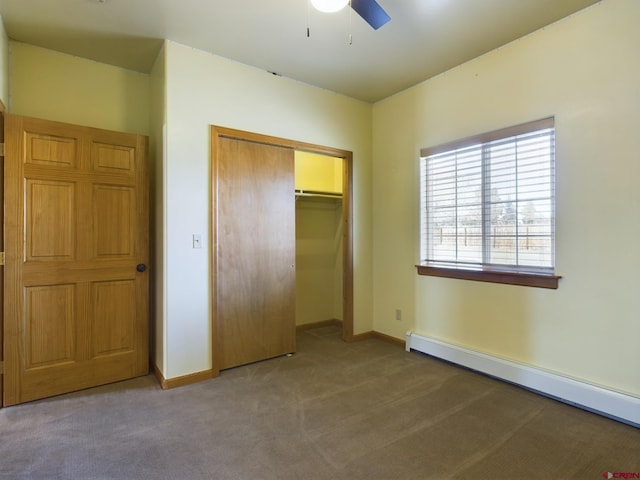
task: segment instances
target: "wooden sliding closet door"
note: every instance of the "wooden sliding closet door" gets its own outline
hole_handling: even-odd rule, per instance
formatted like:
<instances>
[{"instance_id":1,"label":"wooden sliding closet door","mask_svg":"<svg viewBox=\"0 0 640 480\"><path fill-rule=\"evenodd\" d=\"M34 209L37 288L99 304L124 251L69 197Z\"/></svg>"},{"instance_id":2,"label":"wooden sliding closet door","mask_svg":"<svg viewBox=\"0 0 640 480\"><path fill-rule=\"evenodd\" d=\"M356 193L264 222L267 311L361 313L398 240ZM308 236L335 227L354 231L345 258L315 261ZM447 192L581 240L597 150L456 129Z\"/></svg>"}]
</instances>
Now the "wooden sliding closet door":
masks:
<instances>
[{"instance_id":1,"label":"wooden sliding closet door","mask_svg":"<svg viewBox=\"0 0 640 480\"><path fill-rule=\"evenodd\" d=\"M224 369L289 353L295 351L295 207L294 184L294 153L292 149L229 137L219 136L216 143L215 161L213 167L214 248L215 322L219 368Z\"/></svg>"},{"instance_id":2,"label":"wooden sliding closet door","mask_svg":"<svg viewBox=\"0 0 640 480\"><path fill-rule=\"evenodd\" d=\"M9 405L143 375L148 372L148 233L148 184L146 170L147 137L7 115L5 186L5 376L4 404Z\"/></svg>"}]
</instances>

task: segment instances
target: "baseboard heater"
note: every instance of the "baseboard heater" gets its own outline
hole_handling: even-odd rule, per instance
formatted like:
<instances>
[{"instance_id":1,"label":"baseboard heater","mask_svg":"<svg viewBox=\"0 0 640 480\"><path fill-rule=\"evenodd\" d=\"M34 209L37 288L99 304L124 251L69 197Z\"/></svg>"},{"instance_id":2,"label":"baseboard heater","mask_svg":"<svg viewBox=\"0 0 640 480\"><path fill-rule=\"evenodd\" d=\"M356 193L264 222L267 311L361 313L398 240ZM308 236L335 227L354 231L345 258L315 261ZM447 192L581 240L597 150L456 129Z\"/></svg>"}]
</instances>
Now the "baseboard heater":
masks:
<instances>
[{"instance_id":1,"label":"baseboard heater","mask_svg":"<svg viewBox=\"0 0 640 480\"><path fill-rule=\"evenodd\" d=\"M635 426L640 428L640 398L611 390L540 369L444 342L409 331L406 335L406 351L414 350L523 387L538 393L574 406Z\"/></svg>"}]
</instances>

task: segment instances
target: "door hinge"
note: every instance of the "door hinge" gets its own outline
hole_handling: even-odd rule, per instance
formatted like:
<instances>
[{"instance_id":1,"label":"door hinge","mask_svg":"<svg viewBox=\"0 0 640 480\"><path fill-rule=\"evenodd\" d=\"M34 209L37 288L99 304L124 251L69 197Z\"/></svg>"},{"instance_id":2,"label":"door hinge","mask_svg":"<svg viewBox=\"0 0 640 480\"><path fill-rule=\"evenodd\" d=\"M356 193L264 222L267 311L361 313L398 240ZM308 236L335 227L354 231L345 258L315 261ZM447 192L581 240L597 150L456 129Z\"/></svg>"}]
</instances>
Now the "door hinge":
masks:
<instances>
[{"instance_id":1,"label":"door hinge","mask_svg":"<svg viewBox=\"0 0 640 480\"><path fill-rule=\"evenodd\" d=\"M4 361L0 361L0 375L4 374Z\"/></svg>"},{"instance_id":2,"label":"door hinge","mask_svg":"<svg viewBox=\"0 0 640 480\"><path fill-rule=\"evenodd\" d=\"M0 252L0 265L5 265L5 252Z\"/></svg>"},{"instance_id":3,"label":"door hinge","mask_svg":"<svg viewBox=\"0 0 640 480\"><path fill-rule=\"evenodd\" d=\"M0 143L0 157L4 157L5 155L5 143Z\"/></svg>"}]
</instances>

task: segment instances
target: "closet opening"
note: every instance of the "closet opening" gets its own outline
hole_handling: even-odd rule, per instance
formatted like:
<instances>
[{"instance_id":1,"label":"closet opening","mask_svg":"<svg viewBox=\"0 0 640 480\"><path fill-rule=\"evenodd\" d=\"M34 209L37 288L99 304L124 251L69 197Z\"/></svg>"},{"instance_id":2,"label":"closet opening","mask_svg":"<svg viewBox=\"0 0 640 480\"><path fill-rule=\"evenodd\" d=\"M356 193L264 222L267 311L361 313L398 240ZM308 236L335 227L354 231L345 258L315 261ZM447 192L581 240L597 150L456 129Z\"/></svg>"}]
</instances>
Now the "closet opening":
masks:
<instances>
[{"instance_id":1,"label":"closet opening","mask_svg":"<svg viewBox=\"0 0 640 480\"><path fill-rule=\"evenodd\" d=\"M344 222L343 199L344 182L343 167L343 158L328 155L295 150L295 195L296 267L296 329L306 329L332 325L343 327L344 311L343 276L344 270L343 230Z\"/></svg>"}]
</instances>

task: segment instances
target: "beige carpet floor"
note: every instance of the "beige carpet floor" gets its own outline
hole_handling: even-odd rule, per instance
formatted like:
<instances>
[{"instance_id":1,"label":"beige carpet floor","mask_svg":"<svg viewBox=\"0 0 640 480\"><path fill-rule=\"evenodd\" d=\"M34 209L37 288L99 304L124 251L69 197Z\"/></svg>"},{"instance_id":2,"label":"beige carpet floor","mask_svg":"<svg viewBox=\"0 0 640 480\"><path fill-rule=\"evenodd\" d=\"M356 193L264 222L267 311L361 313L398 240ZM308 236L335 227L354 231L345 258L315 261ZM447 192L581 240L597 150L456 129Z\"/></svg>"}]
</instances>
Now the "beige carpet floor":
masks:
<instances>
[{"instance_id":1,"label":"beige carpet floor","mask_svg":"<svg viewBox=\"0 0 640 480\"><path fill-rule=\"evenodd\" d=\"M640 472L640 431L633 427L558 402L496 380L375 339L351 344L342 343L337 327L325 327L298 333L298 353L226 371L217 379L163 392L152 375L132 380L0 410L0 479L316 479L321 480L374 479L601 479L609 472Z\"/></svg>"}]
</instances>

